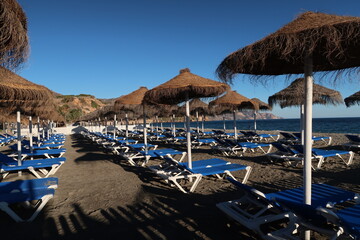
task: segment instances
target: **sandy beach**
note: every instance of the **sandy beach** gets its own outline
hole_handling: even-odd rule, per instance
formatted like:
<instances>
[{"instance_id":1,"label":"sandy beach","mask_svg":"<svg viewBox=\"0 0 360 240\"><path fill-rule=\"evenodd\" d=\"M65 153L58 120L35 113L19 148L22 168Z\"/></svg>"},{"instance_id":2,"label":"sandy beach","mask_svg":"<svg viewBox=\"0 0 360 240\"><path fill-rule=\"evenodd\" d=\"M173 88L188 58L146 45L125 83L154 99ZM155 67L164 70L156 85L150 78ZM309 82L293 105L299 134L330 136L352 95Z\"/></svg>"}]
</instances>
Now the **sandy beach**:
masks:
<instances>
[{"instance_id":1,"label":"sandy beach","mask_svg":"<svg viewBox=\"0 0 360 240\"><path fill-rule=\"evenodd\" d=\"M238 198L239 193L229 181L208 177L203 178L194 193L185 194L167 184L146 168L130 166L126 161L117 156L105 152L97 145L84 138L79 134L67 136L65 147L67 151L65 155L67 160L55 175L59 180L59 185L54 197L47 205L40 215L32 223L16 223L4 213L0 211L0 225L2 229L2 239L184 239L258 239L253 234L240 227L228 227L228 219L215 207L216 203ZM288 167L281 163L270 163L261 153L249 153L242 157L226 157L218 155L214 155L209 147L193 149L193 160L211 158L216 156L232 162L252 166L253 170L247 184L267 193L300 186L302 185L302 167ZM353 165L348 167L342 162L334 158L327 159L321 170L313 172L313 183L324 183L360 193L360 155L356 152ZM348 141L343 134L315 134L333 137L333 143L329 148L341 148L341 144ZM242 180L243 172L234 172L235 177ZM4 180L11 181L19 178L14 174ZM184 150L186 146L172 145L170 147ZM150 164L155 164L160 162L151 159ZM317 235L315 239L326 239ZM34 178L25 174L24 178ZM6 151L6 147L2 147L2 152Z\"/></svg>"}]
</instances>

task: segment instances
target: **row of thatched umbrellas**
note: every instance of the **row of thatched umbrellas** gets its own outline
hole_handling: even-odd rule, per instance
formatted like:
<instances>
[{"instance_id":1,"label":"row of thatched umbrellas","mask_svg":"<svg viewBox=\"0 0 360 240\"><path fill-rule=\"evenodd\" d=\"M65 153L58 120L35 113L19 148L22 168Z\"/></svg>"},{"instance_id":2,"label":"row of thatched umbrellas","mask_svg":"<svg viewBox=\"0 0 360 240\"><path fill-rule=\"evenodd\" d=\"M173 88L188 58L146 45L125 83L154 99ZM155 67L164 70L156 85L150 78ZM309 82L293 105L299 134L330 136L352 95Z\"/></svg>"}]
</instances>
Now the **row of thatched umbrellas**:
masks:
<instances>
[{"instance_id":1,"label":"row of thatched umbrellas","mask_svg":"<svg viewBox=\"0 0 360 240\"><path fill-rule=\"evenodd\" d=\"M265 79L270 76L298 74L304 74L304 95L300 94L298 106L304 105L304 183L304 204L311 204L311 185L312 181L311 172L312 146L312 108L314 97L313 72L321 73L334 71L338 78L344 72L351 74L360 64L360 17L349 17L310 12L305 12L277 31L262 39L231 54L223 60L217 69L218 77L228 83L236 74L250 74L253 79ZM207 85L202 79L195 79L203 85L193 85L195 81L188 83L184 78L184 84L174 83L175 78L147 92L144 99L158 103L175 104L186 100L186 106L187 124L189 116L189 99L194 98L206 97L218 95L227 90L226 86L215 91L211 84ZM360 95L357 93L347 99L347 106L355 102L354 98ZM326 99L321 97L319 103L326 103ZM188 158L190 167L191 156L189 153ZM307 232L306 239L311 237ZM290 102L297 97L292 96ZM190 135L187 132L188 140ZM188 141L188 151L190 152ZM288 105L284 102L283 106Z\"/></svg>"}]
</instances>

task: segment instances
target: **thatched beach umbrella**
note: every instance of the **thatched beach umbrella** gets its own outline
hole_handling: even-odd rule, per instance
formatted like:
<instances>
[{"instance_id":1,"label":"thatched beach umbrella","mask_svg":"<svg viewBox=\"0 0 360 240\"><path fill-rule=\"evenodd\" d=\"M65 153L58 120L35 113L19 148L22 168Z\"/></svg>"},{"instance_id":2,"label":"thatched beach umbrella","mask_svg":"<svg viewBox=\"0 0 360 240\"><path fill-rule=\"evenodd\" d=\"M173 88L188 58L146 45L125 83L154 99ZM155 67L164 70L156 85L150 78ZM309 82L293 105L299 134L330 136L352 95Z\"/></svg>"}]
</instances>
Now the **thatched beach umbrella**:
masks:
<instances>
[{"instance_id":1,"label":"thatched beach umbrella","mask_svg":"<svg viewBox=\"0 0 360 240\"><path fill-rule=\"evenodd\" d=\"M0 67L0 113L15 114L13 113L17 112L17 125L18 129L17 133L18 139L18 164L21 165L21 140L20 111L24 112L30 115L46 113L50 111L57 111L51 107L55 107L53 100L53 96L51 91L45 87L40 85L35 84L23 78L9 70L3 67ZM32 140L29 141L32 143Z\"/></svg>"},{"instance_id":2,"label":"thatched beach umbrella","mask_svg":"<svg viewBox=\"0 0 360 240\"><path fill-rule=\"evenodd\" d=\"M191 157L191 147L190 124L190 115L189 100L195 98L215 97L223 93L229 88L228 85L216 81L201 77L190 72L188 68L180 70L180 75L178 75L166 82L146 92L144 98L144 102L156 103L169 104L177 104L185 101L186 111L186 127L188 160L189 168L192 168Z\"/></svg>"},{"instance_id":3,"label":"thatched beach umbrella","mask_svg":"<svg viewBox=\"0 0 360 240\"><path fill-rule=\"evenodd\" d=\"M290 106L302 106L304 103L305 90L304 88L305 82L305 78L298 78L289 85L289 86L268 98L268 101L271 106L278 104L282 108ZM343 99L340 92L317 84L313 84L313 104L321 104L325 105L329 104L336 105L342 103Z\"/></svg>"},{"instance_id":4,"label":"thatched beach umbrella","mask_svg":"<svg viewBox=\"0 0 360 240\"><path fill-rule=\"evenodd\" d=\"M257 105L256 109L254 111L254 130L256 133L257 129L256 119L257 113L259 111L265 111L270 110L273 108L270 105L264 102L257 98L253 98L251 99L254 104ZM256 110L257 108L258 110Z\"/></svg>"},{"instance_id":5,"label":"thatched beach umbrella","mask_svg":"<svg viewBox=\"0 0 360 240\"><path fill-rule=\"evenodd\" d=\"M305 91L304 87L305 83L305 78L298 78L292 82L289 86L268 98L268 103L272 106L276 104L280 105L281 108L292 106L300 106L300 130L302 137L302 145L304 142L304 124L303 120L304 110L304 101ZM319 104L326 105L330 104L335 105L342 103L343 101L341 94L338 91L331 89L325 87L317 84L313 84L313 104Z\"/></svg>"},{"instance_id":6,"label":"thatched beach umbrella","mask_svg":"<svg viewBox=\"0 0 360 240\"><path fill-rule=\"evenodd\" d=\"M14 69L18 68L21 64L27 60L28 54L29 44L27 32L27 19L25 14L23 10L16 0L0 0L0 5L0 65L9 69Z\"/></svg>"},{"instance_id":7,"label":"thatched beach umbrella","mask_svg":"<svg viewBox=\"0 0 360 240\"><path fill-rule=\"evenodd\" d=\"M240 73L245 74L251 74L256 76L267 75L300 74L305 73L305 89L306 94L305 101L305 150L304 173L305 204L311 204L311 177L312 125L312 111L313 71L317 72L328 71L338 71L350 73L360 65L360 17L339 16L321 13L305 12L289 23L277 31L262 39L231 54L223 60L216 70L221 79L228 81L236 74Z\"/></svg>"},{"instance_id":8,"label":"thatched beach umbrella","mask_svg":"<svg viewBox=\"0 0 360 240\"><path fill-rule=\"evenodd\" d=\"M228 91L225 95L220 97L217 99L210 102L209 105L210 107L214 108L216 112L220 113L233 112L234 128L234 138L237 139L236 115L236 111L246 109L258 110L258 105L257 105L250 99L240 94L235 91Z\"/></svg>"},{"instance_id":9,"label":"thatched beach umbrella","mask_svg":"<svg viewBox=\"0 0 360 240\"><path fill-rule=\"evenodd\" d=\"M359 106L360 104L360 91L357 92L344 99L346 106L349 107L356 104L356 102Z\"/></svg>"},{"instance_id":10,"label":"thatched beach umbrella","mask_svg":"<svg viewBox=\"0 0 360 240\"><path fill-rule=\"evenodd\" d=\"M129 112L137 112L137 113L142 110L143 114L144 124L143 130L144 138L144 144L147 145L147 136L146 119L146 115L145 104L142 103L145 93L149 90L145 87L140 87L140 88L134 91L129 94L122 96L116 99L114 103L114 108L116 112L122 112L120 111ZM126 140L128 137L128 119L126 115Z\"/></svg>"}]
</instances>

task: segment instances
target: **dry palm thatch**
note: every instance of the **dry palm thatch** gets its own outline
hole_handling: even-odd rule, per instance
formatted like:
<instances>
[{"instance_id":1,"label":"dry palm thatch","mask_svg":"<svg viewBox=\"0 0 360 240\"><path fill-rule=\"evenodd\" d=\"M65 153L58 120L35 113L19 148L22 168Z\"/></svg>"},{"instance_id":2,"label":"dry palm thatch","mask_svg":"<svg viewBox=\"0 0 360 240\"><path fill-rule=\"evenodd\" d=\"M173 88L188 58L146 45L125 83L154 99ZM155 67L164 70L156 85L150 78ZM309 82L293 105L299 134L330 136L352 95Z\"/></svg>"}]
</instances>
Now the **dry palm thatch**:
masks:
<instances>
[{"instance_id":1,"label":"dry palm thatch","mask_svg":"<svg viewBox=\"0 0 360 240\"><path fill-rule=\"evenodd\" d=\"M360 105L360 91L357 92L346 98L344 100L347 107L351 106L356 104L356 103Z\"/></svg>"},{"instance_id":2,"label":"dry palm thatch","mask_svg":"<svg viewBox=\"0 0 360 240\"><path fill-rule=\"evenodd\" d=\"M56 111L56 107L54 103L54 98L51 91L47 88L43 86L35 84L23 78L9 70L3 67L0 67L0 112L6 112L10 114L15 111L19 111L24 112L30 115L39 115L45 112L51 111L52 112Z\"/></svg>"},{"instance_id":3,"label":"dry palm thatch","mask_svg":"<svg viewBox=\"0 0 360 240\"><path fill-rule=\"evenodd\" d=\"M228 91L225 95L218 98L210 102L209 105L213 110L215 113L219 114L236 111L237 110L249 109L258 110L258 105L254 103L251 99L245 97L235 91Z\"/></svg>"},{"instance_id":4,"label":"dry palm thatch","mask_svg":"<svg viewBox=\"0 0 360 240\"><path fill-rule=\"evenodd\" d=\"M27 31L27 20L26 16L21 7L16 0L1 0L0 3L0 65L5 67L9 69L15 69L27 60L28 54L29 45Z\"/></svg>"},{"instance_id":5,"label":"dry palm thatch","mask_svg":"<svg viewBox=\"0 0 360 240\"><path fill-rule=\"evenodd\" d=\"M305 98L304 78L299 78L294 81L288 87L273 95L269 97L268 101L271 106L275 104L279 104L281 108L292 106L299 106L304 104ZM335 105L343 102L342 95L338 91L327 88L317 84L313 84L313 103L316 104L324 104L322 105L331 104Z\"/></svg>"},{"instance_id":6,"label":"dry palm thatch","mask_svg":"<svg viewBox=\"0 0 360 240\"><path fill-rule=\"evenodd\" d=\"M180 70L180 74L168 81L146 92L144 98L144 102L149 103L176 104L186 101L186 99L201 98L210 97L214 97L219 95L226 91L229 87L228 85L212 80L198 76L199 75L192 74L188 68Z\"/></svg>"},{"instance_id":7,"label":"dry palm thatch","mask_svg":"<svg viewBox=\"0 0 360 240\"><path fill-rule=\"evenodd\" d=\"M313 62L313 71L317 72L322 71L332 71L336 70L345 71L350 74L354 68L360 66L360 17L339 16L321 13L309 12L305 12L289 23L277 31L254 43L232 53L223 60L216 70L219 77L225 81L230 81L238 73L257 75L268 75L299 74L304 72L304 56L312 56Z\"/></svg>"},{"instance_id":8,"label":"dry palm thatch","mask_svg":"<svg viewBox=\"0 0 360 240\"><path fill-rule=\"evenodd\" d=\"M209 110L208 104L204 103L204 102L197 98L193 99L189 102L190 111L190 114L195 114L196 112L200 115L207 115L211 113L210 108ZM179 113L181 113L182 117L185 113L185 105L179 108Z\"/></svg>"},{"instance_id":9,"label":"dry palm thatch","mask_svg":"<svg viewBox=\"0 0 360 240\"><path fill-rule=\"evenodd\" d=\"M257 107L256 108L260 110L266 111L267 110L272 110L272 107L266 103L257 98L253 98L251 99L253 103L257 105Z\"/></svg>"},{"instance_id":10,"label":"dry palm thatch","mask_svg":"<svg viewBox=\"0 0 360 240\"><path fill-rule=\"evenodd\" d=\"M114 104L114 108L116 112L125 111L129 111L138 112L142 110L142 103L145 93L149 90L145 87L140 87L140 88L135 91L134 91L129 94L120 97L115 100Z\"/></svg>"}]
</instances>

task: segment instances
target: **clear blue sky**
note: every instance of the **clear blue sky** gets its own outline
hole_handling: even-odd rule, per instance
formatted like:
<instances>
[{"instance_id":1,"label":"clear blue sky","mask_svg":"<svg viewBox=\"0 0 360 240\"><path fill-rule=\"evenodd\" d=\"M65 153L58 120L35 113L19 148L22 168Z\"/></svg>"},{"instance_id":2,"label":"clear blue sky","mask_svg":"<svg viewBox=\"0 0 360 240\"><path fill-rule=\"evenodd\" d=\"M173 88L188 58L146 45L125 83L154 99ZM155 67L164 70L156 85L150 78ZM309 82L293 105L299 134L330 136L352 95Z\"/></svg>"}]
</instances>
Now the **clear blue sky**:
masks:
<instances>
[{"instance_id":1,"label":"clear blue sky","mask_svg":"<svg viewBox=\"0 0 360 240\"><path fill-rule=\"evenodd\" d=\"M292 20L300 13L307 10L343 15L360 16L360 1L313 0L297 1L284 0L280 1L272 0L243 1L239 0L134 0L130 1L112 0L18 0L28 17L31 54L28 62L18 74L33 82L44 85L52 90L62 94L92 94L99 98L112 98L132 92L143 85L150 89L176 76L181 68L187 67L197 75L216 80L215 70L221 61L232 52L264 37ZM290 84L283 76L278 76L265 87L261 85L253 85L247 81L235 79L232 89L249 98L256 97L266 102L268 97ZM344 105L336 107L314 107L314 117L360 117L360 106L348 108ZM322 84L328 87L336 89L341 92L344 98L360 90L360 78L350 83L346 82L336 85ZM281 109L276 107L272 113L287 118L298 118L298 108L289 108Z\"/></svg>"}]
</instances>

